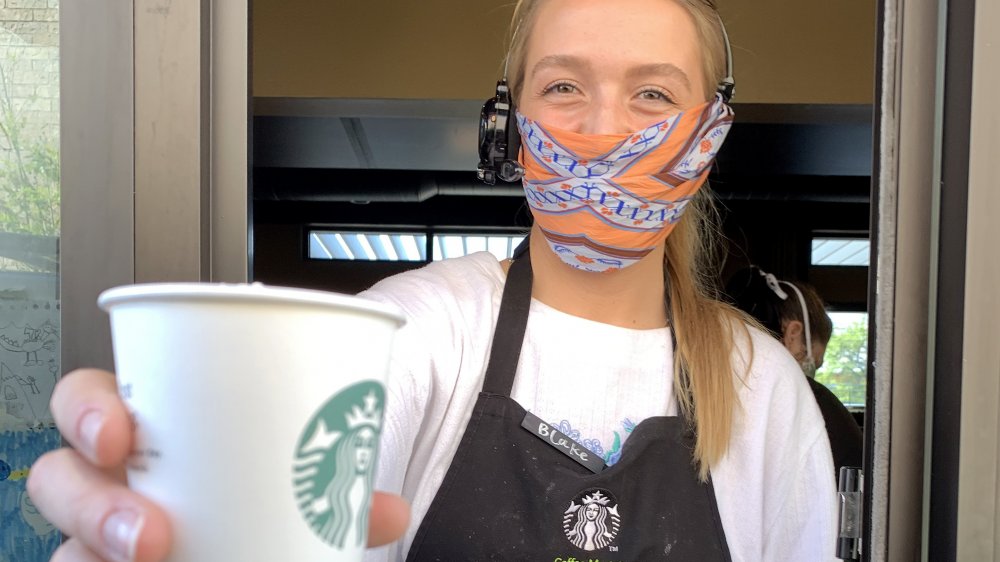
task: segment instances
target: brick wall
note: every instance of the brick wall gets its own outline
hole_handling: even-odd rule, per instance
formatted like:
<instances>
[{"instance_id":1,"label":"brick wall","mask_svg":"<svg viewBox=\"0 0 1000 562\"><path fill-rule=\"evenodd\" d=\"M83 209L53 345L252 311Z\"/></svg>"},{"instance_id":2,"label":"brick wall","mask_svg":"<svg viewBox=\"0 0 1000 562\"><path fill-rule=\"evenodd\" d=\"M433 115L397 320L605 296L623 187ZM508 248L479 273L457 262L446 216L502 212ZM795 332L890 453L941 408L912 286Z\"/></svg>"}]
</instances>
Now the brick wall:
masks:
<instances>
[{"instance_id":1,"label":"brick wall","mask_svg":"<svg viewBox=\"0 0 1000 562\"><path fill-rule=\"evenodd\" d=\"M4 107L25 121L25 140L34 140L43 136L58 145L59 101L59 63L58 0L0 0L0 97L1 111ZM8 141L0 134L0 147L10 150Z\"/></svg>"},{"instance_id":2,"label":"brick wall","mask_svg":"<svg viewBox=\"0 0 1000 562\"><path fill-rule=\"evenodd\" d=\"M59 18L58 0L0 0L0 231L48 236L58 235L59 225ZM0 269L17 269L6 260L0 260Z\"/></svg>"}]
</instances>

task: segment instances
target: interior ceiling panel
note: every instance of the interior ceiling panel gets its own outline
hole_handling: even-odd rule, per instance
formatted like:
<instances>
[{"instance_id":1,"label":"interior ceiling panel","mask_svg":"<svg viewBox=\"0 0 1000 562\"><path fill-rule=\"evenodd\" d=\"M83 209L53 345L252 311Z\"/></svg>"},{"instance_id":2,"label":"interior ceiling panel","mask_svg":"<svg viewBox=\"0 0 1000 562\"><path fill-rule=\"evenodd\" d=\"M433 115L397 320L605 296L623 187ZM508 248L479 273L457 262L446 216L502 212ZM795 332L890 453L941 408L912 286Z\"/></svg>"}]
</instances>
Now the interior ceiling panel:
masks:
<instances>
[{"instance_id":1,"label":"interior ceiling panel","mask_svg":"<svg viewBox=\"0 0 1000 562\"><path fill-rule=\"evenodd\" d=\"M474 116L461 118L414 119L410 118L363 118L359 119L373 156L372 167L380 169L409 170L436 170L449 171L474 170L478 160L477 150L478 136L478 111Z\"/></svg>"},{"instance_id":2,"label":"interior ceiling panel","mask_svg":"<svg viewBox=\"0 0 1000 562\"><path fill-rule=\"evenodd\" d=\"M297 168L362 168L362 162L357 155L342 118L286 116L286 117L255 117L253 125L253 161L255 166L281 166Z\"/></svg>"},{"instance_id":3,"label":"interior ceiling panel","mask_svg":"<svg viewBox=\"0 0 1000 562\"><path fill-rule=\"evenodd\" d=\"M477 150L480 102L464 100L325 99L295 98L255 98L254 103L254 166L297 168L347 168L358 169L462 171L474 170L478 161ZM329 138L322 137L324 129L332 132Z\"/></svg>"},{"instance_id":4,"label":"interior ceiling panel","mask_svg":"<svg viewBox=\"0 0 1000 562\"><path fill-rule=\"evenodd\" d=\"M478 158L477 151L480 102L468 100L382 100L261 98L254 99L254 168L271 170L271 176L296 169L314 173L328 170L450 172L474 173ZM736 121L717 161L716 172L735 180L780 176L856 178L870 176L873 146L871 105L787 105L735 104ZM357 187L339 182L311 188L343 194L329 194L341 198L355 198Z\"/></svg>"}]
</instances>

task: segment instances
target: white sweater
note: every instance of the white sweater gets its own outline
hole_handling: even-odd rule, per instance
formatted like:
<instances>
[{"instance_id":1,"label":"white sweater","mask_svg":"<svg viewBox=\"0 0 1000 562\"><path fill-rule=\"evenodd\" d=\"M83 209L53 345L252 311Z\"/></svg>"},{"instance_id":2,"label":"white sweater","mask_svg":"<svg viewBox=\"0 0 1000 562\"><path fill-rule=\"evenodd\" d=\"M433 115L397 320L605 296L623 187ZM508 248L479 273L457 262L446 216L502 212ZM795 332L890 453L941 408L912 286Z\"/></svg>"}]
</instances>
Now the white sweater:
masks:
<instances>
[{"instance_id":1,"label":"white sweater","mask_svg":"<svg viewBox=\"0 0 1000 562\"><path fill-rule=\"evenodd\" d=\"M375 488L401 494L412 506L412 523L400 543L369 551L366 561L403 560L454 456L482 386L505 279L501 266L491 254L482 253L444 261L384 280L359 296L394 304L403 310L408 320L396 339L387 388L387 402ZM734 561L797 561L834 560L836 503L831 453L822 416L797 364L778 341L752 329L753 363L748 379L736 382L741 405L727 453L711 471L724 532ZM533 300L512 397L524 407L561 429L611 462L632 427L647 417L677 414L672 394L672 357L668 328L636 331L573 317Z\"/></svg>"}]
</instances>

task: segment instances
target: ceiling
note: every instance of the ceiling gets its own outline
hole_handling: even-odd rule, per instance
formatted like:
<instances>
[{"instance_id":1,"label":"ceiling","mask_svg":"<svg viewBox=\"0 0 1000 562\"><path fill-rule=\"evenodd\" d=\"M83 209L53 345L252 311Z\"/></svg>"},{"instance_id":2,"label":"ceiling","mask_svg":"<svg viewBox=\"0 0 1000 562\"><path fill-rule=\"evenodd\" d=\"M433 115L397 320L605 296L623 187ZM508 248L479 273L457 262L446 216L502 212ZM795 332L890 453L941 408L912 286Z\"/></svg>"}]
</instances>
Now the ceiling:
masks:
<instances>
[{"instance_id":1,"label":"ceiling","mask_svg":"<svg viewBox=\"0 0 1000 562\"><path fill-rule=\"evenodd\" d=\"M475 181L480 103L464 100L312 99L306 98L255 98L253 110L253 165L255 169L255 199L263 192L269 200L286 198L336 200L418 200L442 193L488 195L519 195L518 186L501 186L491 189ZM854 178L871 176L872 150L872 107L862 105L734 104L736 122L717 160L715 175L744 179L778 177ZM808 200L810 192L807 184L795 192ZM768 187L757 187L761 195L767 195Z\"/></svg>"}]
</instances>

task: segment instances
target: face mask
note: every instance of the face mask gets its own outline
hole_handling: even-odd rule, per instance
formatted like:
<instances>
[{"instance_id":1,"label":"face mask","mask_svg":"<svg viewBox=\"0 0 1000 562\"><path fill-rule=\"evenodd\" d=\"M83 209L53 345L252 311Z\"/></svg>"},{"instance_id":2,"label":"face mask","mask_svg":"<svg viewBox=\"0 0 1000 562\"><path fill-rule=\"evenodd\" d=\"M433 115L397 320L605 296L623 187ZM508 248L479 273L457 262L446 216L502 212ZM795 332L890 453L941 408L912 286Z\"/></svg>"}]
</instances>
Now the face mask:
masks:
<instances>
[{"instance_id":1,"label":"face mask","mask_svg":"<svg viewBox=\"0 0 1000 562\"><path fill-rule=\"evenodd\" d=\"M617 270L636 263L666 239L686 207L707 178L710 167L730 128L733 117L733 110L716 95L716 99L632 134L588 135L551 128L518 114L517 121L522 140L523 185L534 219L552 250L568 265L585 271L600 272Z\"/></svg>"},{"instance_id":2,"label":"face mask","mask_svg":"<svg viewBox=\"0 0 1000 562\"><path fill-rule=\"evenodd\" d=\"M814 361L811 355L811 353L807 353L805 360L800 363L800 367L807 378L815 378L816 373L817 369Z\"/></svg>"}]
</instances>

